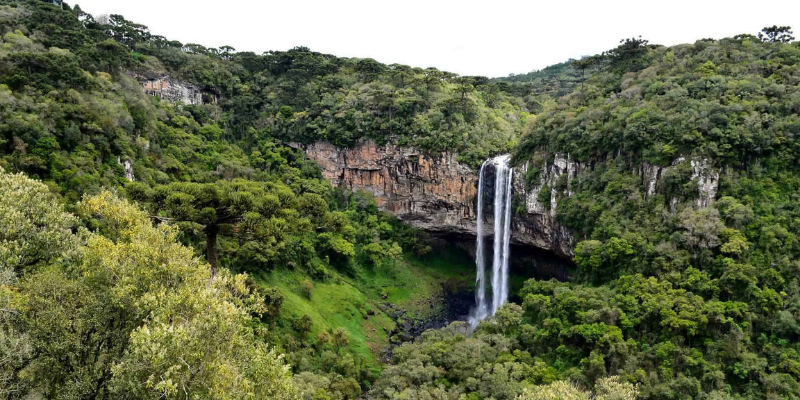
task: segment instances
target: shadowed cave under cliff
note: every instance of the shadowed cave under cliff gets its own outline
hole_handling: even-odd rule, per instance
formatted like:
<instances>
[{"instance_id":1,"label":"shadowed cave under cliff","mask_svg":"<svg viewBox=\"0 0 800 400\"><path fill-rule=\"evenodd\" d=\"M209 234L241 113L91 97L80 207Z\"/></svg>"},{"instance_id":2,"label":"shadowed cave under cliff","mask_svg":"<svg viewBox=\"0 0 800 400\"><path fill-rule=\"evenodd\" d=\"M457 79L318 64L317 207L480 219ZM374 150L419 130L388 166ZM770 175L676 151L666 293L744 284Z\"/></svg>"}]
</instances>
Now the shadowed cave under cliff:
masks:
<instances>
[{"instance_id":1,"label":"shadowed cave under cliff","mask_svg":"<svg viewBox=\"0 0 800 400\"><path fill-rule=\"evenodd\" d=\"M542 280L556 279L562 281L568 280L574 268L572 261L536 247L512 242L509 271L510 291L509 301L519 303L518 291L527 279L535 278ZM455 264L463 265L464 271L460 273L473 278L475 274L476 239L474 235L455 233L431 232L427 236L432 249L430 254L452 254L461 260ZM470 310L475 304L474 279L469 287L463 287L453 286L444 288L447 294L443 320L466 320ZM491 245L486 245L487 258L491 260L493 250ZM486 236L487 243L491 244L492 236ZM470 261L464 262L465 258Z\"/></svg>"}]
</instances>

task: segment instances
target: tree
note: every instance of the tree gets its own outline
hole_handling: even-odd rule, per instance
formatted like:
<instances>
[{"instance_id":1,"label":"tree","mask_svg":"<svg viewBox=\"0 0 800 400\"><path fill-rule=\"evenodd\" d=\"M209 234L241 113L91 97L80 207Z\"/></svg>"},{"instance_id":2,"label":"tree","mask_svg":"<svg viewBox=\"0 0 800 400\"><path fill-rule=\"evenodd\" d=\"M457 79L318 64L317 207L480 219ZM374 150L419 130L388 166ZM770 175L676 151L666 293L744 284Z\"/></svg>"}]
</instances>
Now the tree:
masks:
<instances>
[{"instance_id":1,"label":"tree","mask_svg":"<svg viewBox=\"0 0 800 400\"><path fill-rule=\"evenodd\" d=\"M728 225L736 229L741 229L752 220L754 214L752 208L743 204L731 196L724 196L716 202L716 205Z\"/></svg>"},{"instance_id":2,"label":"tree","mask_svg":"<svg viewBox=\"0 0 800 400\"><path fill-rule=\"evenodd\" d=\"M764 42L781 43L787 43L791 42L795 39L792 35L792 31L790 26L780 26L774 25L771 27L765 27L762 31L758 33L758 38Z\"/></svg>"},{"instance_id":3,"label":"tree","mask_svg":"<svg viewBox=\"0 0 800 400\"><path fill-rule=\"evenodd\" d=\"M65 212L62 206L44 184L30 179L21 174L6 173L0 166L0 361L0 398L11 398L27 391L35 382L21 379L20 374L33 357L37 350L32 344L30 336L19 326L24 319L20 305L21 296L17 273L32 273L45 268L50 263L77 257L80 240L72 231L76 226L78 221L76 217Z\"/></svg>"},{"instance_id":4,"label":"tree","mask_svg":"<svg viewBox=\"0 0 800 400\"><path fill-rule=\"evenodd\" d=\"M613 237L604 243L596 240L586 240L578 243L575 250L574 260L581 269L583 274L593 280L601 279L605 277L609 274L617 273L625 268L630 257L634 252L632 246L624 239Z\"/></svg>"},{"instance_id":5,"label":"tree","mask_svg":"<svg viewBox=\"0 0 800 400\"><path fill-rule=\"evenodd\" d=\"M403 254L403 250L401 246L396 242L392 242L392 243L391 247L387 250L387 255L392 261L393 266L396 266L397 259L398 260L402 259Z\"/></svg>"},{"instance_id":6,"label":"tree","mask_svg":"<svg viewBox=\"0 0 800 400\"><path fill-rule=\"evenodd\" d=\"M78 206L83 215L90 216L113 240L95 233L87 234L81 256L69 265L52 264L20 280L18 306L20 331L28 337L34 354L18 376L45 397L95 398L122 395L131 398L169 397L174 398L263 398L294 399L295 395L290 374L281 357L267 347L249 325L252 313L261 313L264 301L246 285L246 276L219 271L217 278L209 284L210 271L204 263L193 257L192 250L177 243L178 228L168 225L153 226L145 213L108 192L87 198Z\"/></svg>"},{"instance_id":7,"label":"tree","mask_svg":"<svg viewBox=\"0 0 800 400\"><path fill-rule=\"evenodd\" d=\"M517 330L522 320L523 314L524 313L522 307L514 303L506 303L494 314L494 319L503 334L508 334Z\"/></svg>"},{"instance_id":8,"label":"tree","mask_svg":"<svg viewBox=\"0 0 800 400\"><path fill-rule=\"evenodd\" d=\"M310 280L306 279L301 282L301 290L304 296L308 299L310 299L314 289L314 285Z\"/></svg>"},{"instance_id":9,"label":"tree","mask_svg":"<svg viewBox=\"0 0 800 400\"><path fill-rule=\"evenodd\" d=\"M695 249L703 249L714 248L719 245L719 236L724 227L720 220L720 216L719 211L715 208L703 208L699 209L687 208L680 213L680 226L685 230L682 235L683 242L689 247Z\"/></svg>"},{"instance_id":10,"label":"tree","mask_svg":"<svg viewBox=\"0 0 800 400\"><path fill-rule=\"evenodd\" d=\"M284 296L283 295L278 288L273 287L269 287L261 291L263 296L264 296L265 314L269 319L273 321L279 317L280 313L280 308L284 300Z\"/></svg>"},{"instance_id":11,"label":"tree","mask_svg":"<svg viewBox=\"0 0 800 400\"><path fill-rule=\"evenodd\" d=\"M311 331L313 327L313 323L310 317L304 314L303 316L292 321L292 326L296 332L297 332L301 339L305 339Z\"/></svg>"},{"instance_id":12,"label":"tree","mask_svg":"<svg viewBox=\"0 0 800 400\"><path fill-rule=\"evenodd\" d=\"M132 60L129 49L112 39L109 39L102 42L96 43L92 49L82 49L84 57L92 59L93 63L91 68L86 68L92 70L96 69L110 73L115 74L119 73L123 68L131 64Z\"/></svg>"},{"instance_id":13,"label":"tree","mask_svg":"<svg viewBox=\"0 0 800 400\"><path fill-rule=\"evenodd\" d=\"M618 376L614 376L600 379L595 383L595 400L634 400L639 396L638 388L634 385L630 383L620 381Z\"/></svg>"},{"instance_id":14,"label":"tree","mask_svg":"<svg viewBox=\"0 0 800 400\"><path fill-rule=\"evenodd\" d=\"M517 397L517 400L590 400L590 393L581 390L571 383L564 381L558 381L548 385L536 386L531 389L526 389L521 395Z\"/></svg>"},{"instance_id":15,"label":"tree","mask_svg":"<svg viewBox=\"0 0 800 400\"><path fill-rule=\"evenodd\" d=\"M619 46L604 53L604 57L608 59L613 68L621 72L634 72L640 70L645 64L644 56L647 54L649 42L640 36L637 38L630 38L621 40Z\"/></svg>"},{"instance_id":16,"label":"tree","mask_svg":"<svg viewBox=\"0 0 800 400\"><path fill-rule=\"evenodd\" d=\"M315 374L311 372L306 371L295 375L294 377L294 381L302 400L322 400L324 399L331 400L327 393L331 383L330 379L324 376Z\"/></svg>"},{"instance_id":17,"label":"tree","mask_svg":"<svg viewBox=\"0 0 800 400\"><path fill-rule=\"evenodd\" d=\"M392 78L396 80L396 85L401 88L405 88L407 83L414 77L411 67L406 65L398 64L390 64L389 67L389 73Z\"/></svg>"},{"instance_id":18,"label":"tree","mask_svg":"<svg viewBox=\"0 0 800 400\"><path fill-rule=\"evenodd\" d=\"M362 250L367 256L372 265L377 266L381 264L384 257L385 253L384 249L380 242L374 241L362 247Z\"/></svg>"},{"instance_id":19,"label":"tree","mask_svg":"<svg viewBox=\"0 0 800 400\"><path fill-rule=\"evenodd\" d=\"M106 18L98 17L98 22L107 26L109 35L116 41L124 45L133 50L136 44L148 41L151 36L149 28L141 24L134 23L125 19L122 15L113 14Z\"/></svg>"},{"instance_id":20,"label":"tree","mask_svg":"<svg viewBox=\"0 0 800 400\"><path fill-rule=\"evenodd\" d=\"M378 62L370 58L361 59L357 62L355 70L359 73L360 79L366 82L370 82L374 80L378 75L385 71L386 68L385 65Z\"/></svg>"},{"instance_id":21,"label":"tree","mask_svg":"<svg viewBox=\"0 0 800 400\"><path fill-rule=\"evenodd\" d=\"M77 226L78 221L76 217L63 211L63 207L45 185L31 180L22 174L8 174L0 166L0 270L5 269L18 272L31 268L37 264L49 262L55 258L64 257L75 251L79 244L79 240L72 232Z\"/></svg>"},{"instance_id":22,"label":"tree","mask_svg":"<svg viewBox=\"0 0 800 400\"><path fill-rule=\"evenodd\" d=\"M331 336L331 340L334 346L339 349L342 349L349 345L349 334L346 329L342 327L338 327L333 331Z\"/></svg>"},{"instance_id":23,"label":"tree","mask_svg":"<svg viewBox=\"0 0 800 400\"><path fill-rule=\"evenodd\" d=\"M231 46L225 45L226 46L221 46L218 51L221 58L226 59L224 60L229 60L232 58L236 51L236 49Z\"/></svg>"},{"instance_id":24,"label":"tree","mask_svg":"<svg viewBox=\"0 0 800 400\"><path fill-rule=\"evenodd\" d=\"M209 285L209 269L192 255L192 250L177 243L177 227L164 224L154 227L145 213L108 192L84 200L78 207L82 214L93 219L92 225L109 236L86 232L77 237L71 230L78 219L64 212L44 185L19 175L0 173L0 224L14 223L2 230L4 262L0 280L0 355L4 361L0 367L1 393L11 387L18 396L29 394L50 397L97 398L122 393L131 398L147 398L152 393L181 398L268 398L291 399L295 396L288 368L274 351L268 350L249 325L252 313L261 313L264 300L248 288L245 275L231 275L225 270ZM6 271L21 265L30 267L18 282Z\"/></svg>"},{"instance_id":25,"label":"tree","mask_svg":"<svg viewBox=\"0 0 800 400\"><path fill-rule=\"evenodd\" d=\"M581 71L581 93L583 93L584 89L585 73L588 68L595 66L599 64L601 60L601 56L593 56L589 57L585 57L579 60L573 60L569 63L572 67Z\"/></svg>"},{"instance_id":26,"label":"tree","mask_svg":"<svg viewBox=\"0 0 800 400\"><path fill-rule=\"evenodd\" d=\"M193 183L176 183L160 186L151 191L139 189L136 193L142 193L142 200L151 202L155 210L160 211L167 217L175 220L195 223L201 226L206 238L206 258L212 269L212 275L214 277L220 260L217 247L218 237L223 226L236 224L243 222L269 218L278 211L282 204L281 199L277 196L267 192L266 187L261 183L243 180L233 180L207 184ZM284 202L293 200L294 195L290 193L285 196Z\"/></svg>"},{"instance_id":27,"label":"tree","mask_svg":"<svg viewBox=\"0 0 800 400\"><path fill-rule=\"evenodd\" d=\"M559 381L546 385L536 386L531 389L526 389L523 394L517 397L517 400L635 400L638 395L638 391L635 385L628 383L621 383L618 377L614 377L599 379L596 384L594 394L580 389L575 385L565 381Z\"/></svg>"}]
</instances>

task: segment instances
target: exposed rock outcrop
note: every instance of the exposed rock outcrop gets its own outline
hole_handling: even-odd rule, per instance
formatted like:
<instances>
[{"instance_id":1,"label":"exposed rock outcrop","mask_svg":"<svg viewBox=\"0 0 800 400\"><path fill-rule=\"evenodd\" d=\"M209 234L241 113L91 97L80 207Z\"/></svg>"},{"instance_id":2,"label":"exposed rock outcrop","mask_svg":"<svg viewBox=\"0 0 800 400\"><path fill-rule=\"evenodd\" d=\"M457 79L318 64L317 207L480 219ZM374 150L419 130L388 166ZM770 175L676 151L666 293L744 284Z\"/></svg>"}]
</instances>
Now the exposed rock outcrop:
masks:
<instances>
[{"instance_id":1,"label":"exposed rock outcrop","mask_svg":"<svg viewBox=\"0 0 800 400\"><path fill-rule=\"evenodd\" d=\"M378 206L415 226L428 230L469 234L475 234L475 217L473 201L477 192L477 175L469 168L457 162L455 154L447 153L428 155L414 149L389 144L381 146L372 141L366 141L352 148L340 149L327 142L318 142L305 148L307 154L321 166L324 177L330 180L334 186L343 186L353 190L363 189L373 195Z\"/></svg>"},{"instance_id":2,"label":"exposed rock outcrop","mask_svg":"<svg viewBox=\"0 0 800 400\"><path fill-rule=\"evenodd\" d=\"M123 160L118 155L117 160L118 164L122 165L124 169L125 173L126 179L131 182L135 181L135 178L133 170L133 164L131 160L127 159Z\"/></svg>"},{"instance_id":3,"label":"exposed rock outcrop","mask_svg":"<svg viewBox=\"0 0 800 400\"><path fill-rule=\"evenodd\" d=\"M663 167L657 165L653 165L644 160L641 167L641 175L643 179L643 183L645 188L645 199L650 199L655 193L657 184L661 176L662 170L663 172Z\"/></svg>"},{"instance_id":4,"label":"exposed rock outcrop","mask_svg":"<svg viewBox=\"0 0 800 400\"><path fill-rule=\"evenodd\" d=\"M720 171L712 166L711 162L707 159L692 159L690 162L692 169L692 174L691 179L697 182L698 186L698 197L695 201L695 206L703 208L708 207L715 198L718 190L719 185Z\"/></svg>"},{"instance_id":5,"label":"exposed rock outcrop","mask_svg":"<svg viewBox=\"0 0 800 400\"><path fill-rule=\"evenodd\" d=\"M560 186L563 178L564 191L567 196L573 195L571 184L581 170L581 164L562 154L554 154L552 163L544 161L541 166L536 167L529 161L522 165L514 181L514 191L517 197L524 199L525 213L522 217L518 211L513 223L514 233L520 237L528 239L527 243L553 251L561 255L572 256L574 244L573 236L566 227L561 226L555 219L559 191L554 189ZM525 181L529 171L533 168L538 168L538 184L528 186ZM549 200L546 205L540 201L540 193L546 188L550 190ZM546 160L546 155L540 153L541 158Z\"/></svg>"},{"instance_id":6,"label":"exposed rock outcrop","mask_svg":"<svg viewBox=\"0 0 800 400\"><path fill-rule=\"evenodd\" d=\"M697 197L694 201L695 206L701 208L708 207L716 197L719 188L720 170L714 167L709 159L703 158L692 158L688 160L691 170L690 180L697 182ZM685 157L677 157L670 166L664 167L643 162L640 169L640 174L642 177L645 188L645 198L650 199L656 192L658 183L664 173L668 171L673 170L683 163L687 161ZM674 210L678 202L678 198L671 198L670 203L671 209Z\"/></svg>"},{"instance_id":7,"label":"exposed rock outcrop","mask_svg":"<svg viewBox=\"0 0 800 400\"><path fill-rule=\"evenodd\" d=\"M430 231L475 236L477 231L475 209L478 178L477 172L457 162L457 154L446 152L431 154L393 144L379 145L372 141L365 141L351 148L342 149L324 141L303 147L308 156L318 162L325 177L335 185L355 190L363 189L373 195L378 206L417 227ZM551 252L562 257L572 257L575 244L574 234L555 219L559 198L573 195L573 182L582 176L581 171L590 171L593 167L571 159L569 155L539 152L534 158L536 162L530 161L515 167L513 189L512 243L528 245ZM689 159L692 180L696 181L698 188L697 207L707 207L716 196L719 183L719 172L707 159ZM665 172L688 161L680 157L670 166L665 167L643 163L638 167L646 199L654 197ZM494 170L489 166L486 172L484 194L485 204L492 204ZM493 235L493 224L486 223L484 235ZM550 191L546 199L542 199L542 191ZM526 183L526 179L533 179L534 184ZM487 218L491 218L491 212L487 212Z\"/></svg>"},{"instance_id":8,"label":"exposed rock outcrop","mask_svg":"<svg viewBox=\"0 0 800 400\"><path fill-rule=\"evenodd\" d=\"M198 86L173 78L168 75L149 73L134 73L133 76L140 82L145 93L152 96L158 96L163 100L171 102L181 102L185 104L194 105L202 104L210 102L216 102L216 95L205 92Z\"/></svg>"},{"instance_id":9,"label":"exposed rock outcrop","mask_svg":"<svg viewBox=\"0 0 800 400\"><path fill-rule=\"evenodd\" d=\"M193 85L178 81L166 76L146 80L142 83L145 93L154 96L158 95L161 99L172 102L182 102L186 104L194 105L203 103L202 98L202 93L199 88Z\"/></svg>"},{"instance_id":10,"label":"exposed rock outcrop","mask_svg":"<svg viewBox=\"0 0 800 400\"><path fill-rule=\"evenodd\" d=\"M551 190L559 186L561 178L565 180L564 182L566 195L570 196L573 194L571 186L572 182L578 175L581 169L580 163L569 159L569 155L565 156L559 153L554 154L552 163L545 162L542 166L537 167L528 162L523 165L520 172L517 176L518 181L517 185L520 193L524 193L525 200L528 213L537 214L548 214L554 217L557 207L557 198L558 190ZM525 177L527 176L529 168L538 168L539 172L538 184L530 188L530 190L525 191ZM545 187L551 189L549 203L546 205L539 200L540 194ZM540 153L540 157L546 158L546 154Z\"/></svg>"},{"instance_id":11,"label":"exposed rock outcrop","mask_svg":"<svg viewBox=\"0 0 800 400\"><path fill-rule=\"evenodd\" d=\"M477 231L475 209L478 178L477 172L457 162L457 154L447 152L428 154L409 147L400 147L392 144L378 145L372 141L365 141L352 148L340 149L327 142L319 142L305 147L306 154L320 164L324 176L336 186L342 186L355 190L362 189L373 194L378 206L415 226L434 232L454 233L475 236ZM550 212L541 207L533 207L522 213L515 213L512 223L512 241L517 244L527 244L568 258L572 253L572 236L562 227L554 226L555 221ZM524 171L514 173L514 196L537 197L524 191ZM577 173L568 163L557 169L573 176ZM492 224L485 225L485 235L493 235ZM493 170L487 170L486 174L494 174ZM487 187L487 193L494 189ZM555 176L546 179L559 179ZM488 202L491 195L486 195Z\"/></svg>"}]
</instances>

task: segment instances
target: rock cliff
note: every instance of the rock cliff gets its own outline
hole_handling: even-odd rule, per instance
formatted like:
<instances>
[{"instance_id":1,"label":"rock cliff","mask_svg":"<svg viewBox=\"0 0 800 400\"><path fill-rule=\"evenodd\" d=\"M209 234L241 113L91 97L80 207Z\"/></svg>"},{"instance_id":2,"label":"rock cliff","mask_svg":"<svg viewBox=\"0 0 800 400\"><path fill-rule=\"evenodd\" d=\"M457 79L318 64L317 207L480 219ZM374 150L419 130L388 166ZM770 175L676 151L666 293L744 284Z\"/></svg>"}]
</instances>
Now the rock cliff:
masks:
<instances>
[{"instance_id":1,"label":"rock cliff","mask_svg":"<svg viewBox=\"0 0 800 400\"><path fill-rule=\"evenodd\" d=\"M372 141L366 141L352 148L340 149L327 142L321 142L305 147L305 152L321 166L324 177L330 180L334 186L343 186L353 190L363 189L373 195L378 206L397 215L401 219L426 230L469 234L475 234L475 216L473 203L477 189L477 175L469 168L456 162L456 154L446 153L428 155L411 148L400 147L390 144L381 146Z\"/></svg>"},{"instance_id":2,"label":"rock cliff","mask_svg":"<svg viewBox=\"0 0 800 400\"><path fill-rule=\"evenodd\" d=\"M719 187L720 171L712 165L710 160L703 158L692 158L688 160L684 157L677 157L670 166L663 167L643 162L639 170L639 174L643 179L643 183L645 187L645 198L650 199L656 192L658 183L664 173L668 171L676 169L680 165L688 162L691 173L690 180L695 181L697 185L697 196L694 200L694 206L700 208L708 207L715 198ZM674 206L678 200L673 198L670 203Z\"/></svg>"},{"instance_id":3,"label":"rock cliff","mask_svg":"<svg viewBox=\"0 0 800 400\"><path fill-rule=\"evenodd\" d=\"M321 166L323 175L335 185L370 192L380 208L417 227L430 231L473 236L477 235L475 205L478 183L478 174L468 167L457 162L457 154L446 152L431 154L393 144L379 145L372 141L365 141L351 148L342 149L324 141L301 147ZM580 178L581 171L590 171L593 165L584 165L563 154L537 153L538 162L529 161L515 167L513 182L513 198L512 243L528 245L565 257L571 257L576 243L573 234L555 219L559 197L573 195L573 181ZM691 179L697 183L698 196L695 200L695 207L707 207L715 198L719 182L719 170L713 168L709 160L677 158L671 166L663 167L644 163L635 170L642 178L642 188L646 198L651 198L656 192L663 173L686 163L691 169ZM484 176L486 184L484 197L489 205L492 201L494 172L490 165ZM493 224L486 223L484 235L492 235ZM486 217L491 219L492 213L486 211ZM533 179L533 184L525 182Z\"/></svg>"},{"instance_id":4,"label":"rock cliff","mask_svg":"<svg viewBox=\"0 0 800 400\"><path fill-rule=\"evenodd\" d=\"M123 166L125 172L125 176L127 180L131 182L135 181L135 178L133 168L133 162L129 159L122 160L120 156L117 157L117 162L118 164Z\"/></svg>"},{"instance_id":5,"label":"rock cliff","mask_svg":"<svg viewBox=\"0 0 800 400\"><path fill-rule=\"evenodd\" d=\"M132 76L139 81L145 93L152 96L157 96L166 101L173 102L181 102L185 104L194 105L209 103L215 103L217 99L216 94L202 90L200 87L171 77L169 75L159 74L152 72L147 72L143 73L132 73Z\"/></svg>"},{"instance_id":6,"label":"rock cliff","mask_svg":"<svg viewBox=\"0 0 800 400\"><path fill-rule=\"evenodd\" d=\"M528 161L520 166L514 180L514 188L515 196L523 201L524 207L524 214L517 211L513 226L517 235L530 239L529 243L541 248L549 249L560 255L573 256L574 242L573 236L566 227L560 225L555 218L558 190L552 190L562 178L566 181L566 195L572 196L571 181L576 178L581 169L581 164L559 154L555 154L552 163L545 163L538 168L538 183L534 185L527 185L525 181L530 169L537 168ZM546 187L550 192L547 203L542 203L541 194Z\"/></svg>"},{"instance_id":7,"label":"rock cliff","mask_svg":"<svg viewBox=\"0 0 800 400\"><path fill-rule=\"evenodd\" d=\"M379 145L372 141L365 141L352 148L340 149L327 142L320 142L304 147L306 153L320 165L324 176L336 186L342 186L354 190L363 189L373 195L379 207L396 215L401 219L417 227L431 231L476 236L475 200L477 192L478 174L470 168L457 162L457 154L447 152L428 154L409 147L402 147L391 144ZM529 245L566 257L572 254L572 237L564 228L557 225L551 214L534 207L515 214L512 227L514 243ZM515 173L514 196L526 196L522 179L524 174ZM486 235L492 235L492 223L486 225ZM489 170L487 178L490 182L493 171Z\"/></svg>"}]
</instances>

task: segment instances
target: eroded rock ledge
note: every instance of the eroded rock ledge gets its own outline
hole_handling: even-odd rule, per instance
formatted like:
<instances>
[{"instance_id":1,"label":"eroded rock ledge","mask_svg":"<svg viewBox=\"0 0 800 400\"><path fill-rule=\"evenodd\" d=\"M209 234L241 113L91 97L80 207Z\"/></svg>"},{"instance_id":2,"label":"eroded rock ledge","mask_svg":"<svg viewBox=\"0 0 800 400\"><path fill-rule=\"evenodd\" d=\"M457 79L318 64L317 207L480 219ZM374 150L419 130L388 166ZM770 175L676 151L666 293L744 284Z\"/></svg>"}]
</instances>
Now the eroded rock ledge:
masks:
<instances>
[{"instance_id":1,"label":"eroded rock ledge","mask_svg":"<svg viewBox=\"0 0 800 400\"><path fill-rule=\"evenodd\" d=\"M370 192L380 208L415 226L429 231L474 236L477 230L475 210L478 176L472 169L457 162L457 154L448 152L429 154L410 147L403 147L392 144L379 145L372 141L363 141L355 147L343 149L326 142L319 142L308 146L292 145L304 148L307 154L321 166L323 175L335 185ZM563 154L542 154L538 158L544 162L538 167L526 163L515 168L513 188L515 209L512 224L512 241L517 244L530 245L563 257L572 258L575 243L574 235L555 219L559 196L572 196L572 182L581 177L581 171L591 170L592 165L584 165ZM645 163L633 169L642 179L642 191L645 198L653 197L662 175L684 163L691 169L691 179L697 182L698 196L695 200L695 207L707 207L716 196L719 180L719 170L713 167L708 159L678 158L672 166L660 167ZM536 183L527 185L525 181L529 168L538 168ZM488 184L484 196L490 204L493 190ZM552 192L546 201L540 194L545 187ZM491 221L487 221L485 235L493 235ZM487 182L493 182L491 168L486 171ZM493 214L488 210L485 217L491 219Z\"/></svg>"},{"instance_id":2,"label":"eroded rock ledge","mask_svg":"<svg viewBox=\"0 0 800 400\"><path fill-rule=\"evenodd\" d=\"M457 162L455 154L446 153L427 155L412 148L401 147L390 144L379 146L373 141L366 141L352 148L340 149L327 142L320 142L304 147L306 153L320 165L324 177L330 180L334 186L343 186L353 190L363 189L373 195L378 206L415 226L428 230L469 234L475 234L475 217L473 203L477 190L477 176L471 169Z\"/></svg>"},{"instance_id":3,"label":"eroded rock ledge","mask_svg":"<svg viewBox=\"0 0 800 400\"><path fill-rule=\"evenodd\" d=\"M150 96L159 96L163 101L174 102L181 102L188 105L196 105L208 103L216 103L217 99L217 94L204 90L198 86L174 78L168 75L148 71L143 73L132 73L131 76L138 80L142 86L143 91Z\"/></svg>"},{"instance_id":4,"label":"eroded rock ledge","mask_svg":"<svg viewBox=\"0 0 800 400\"><path fill-rule=\"evenodd\" d=\"M468 167L457 162L457 154L447 152L428 154L409 147L401 147L393 144L379 145L372 141L365 141L354 147L341 150L328 142L320 142L303 147L310 158L316 160L322 169L323 176L331 181L333 185L346 187L352 190L363 189L373 195L379 207L396 215L401 219L415 226L429 231L460 234L473 236L477 235L475 208L478 178L477 173ZM527 213L516 213L513 220L512 239L516 244L526 244L567 257L571 257L573 244L571 234L562 227L558 226L550 213L528 208ZM525 195L522 174L518 174L514 186L515 195ZM492 223L487 223L485 235L492 235Z\"/></svg>"}]
</instances>

